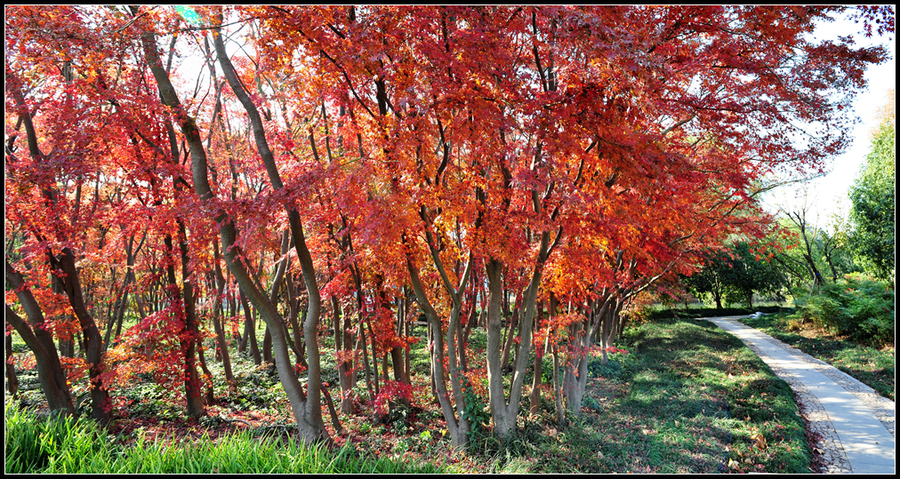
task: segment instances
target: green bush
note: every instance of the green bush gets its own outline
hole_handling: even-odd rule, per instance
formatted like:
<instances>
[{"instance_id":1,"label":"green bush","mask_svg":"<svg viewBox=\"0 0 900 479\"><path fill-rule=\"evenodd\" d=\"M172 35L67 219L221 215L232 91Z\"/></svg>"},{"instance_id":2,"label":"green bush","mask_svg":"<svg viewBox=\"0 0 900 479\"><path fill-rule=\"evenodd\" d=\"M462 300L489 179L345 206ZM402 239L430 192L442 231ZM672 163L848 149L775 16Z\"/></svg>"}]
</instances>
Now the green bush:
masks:
<instances>
[{"instance_id":1,"label":"green bush","mask_svg":"<svg viewBox=\"0 0 900 479\"><path fill-rule=\"evenodd\" d=\"M604 365L602 362L602 356L598 355L591 358L588 364L588 370L591 377L603 377L612 380L617 381L625 376L629 365L633 362L633 357L627 350L616 347L610 347L608 354L608 362Z\"/></svg>"},{"instance_id":2,"label":"green bush","mask_svg":"<svg viewBox=\"0 0 900 479\"><path fill-rule=\"evenodd\" d=\"M894 292L892 286L888 283L857 274L852 274L837 282L825 284L811 294L798 295L796 301L803 318L826 329L835 334L846 336L853 341L877 347L887 344L893 344L894 328Z\"/></svg>"}]
</instances>

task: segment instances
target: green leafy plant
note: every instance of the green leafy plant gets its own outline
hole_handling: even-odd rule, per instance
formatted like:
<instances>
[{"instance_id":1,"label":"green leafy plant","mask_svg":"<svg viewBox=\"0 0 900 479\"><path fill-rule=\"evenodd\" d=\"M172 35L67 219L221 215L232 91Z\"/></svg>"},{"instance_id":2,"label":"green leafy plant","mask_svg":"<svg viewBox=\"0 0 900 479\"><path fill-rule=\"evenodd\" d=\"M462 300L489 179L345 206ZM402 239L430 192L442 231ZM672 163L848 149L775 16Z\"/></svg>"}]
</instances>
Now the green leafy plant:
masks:
<instances>
[{"instance_id":1,"label":"green leafy plant","mask_svg":"<svg viewBox=\"0 0 900 479\"><path fill-rule=\"evenodd\" d=\"M67 415L40 416L35 413L20 408L14 400L5 404L5 469L7 473L37 473L48 467L60 468L65 472L78 469L88 461L107 450L105 441L106 437L96 422Z\"/></svg>"},{"instance_id":2,"label":"green leafy plant","mask_svg":"<svg viewBox=\"0 0 900 479\"><path fill-rule=\"evenodd\" d=\"M596 357L592 358L588 365L589 374L593 377L602 377L613 380L617 380L623 377L625 370L633 360L632 357L627 349L613 346L607 349L608 360L606 364L602 364L601 357Z\"/></svg>"},{"instance_id":3,"label":"green leafy plant","mask_svg":"<svg viewBox=\"0 0 900 479\"><path fill-rule=\"evenodd\" d=\"M835 283L828 283L817 289L812 294L798 295L797 302L798 308L804 320L809 320L835 334L849 337L851 340L877 347L886 344L892 344L894 332L894 292L888 283L857 274L850 274Z\"/></svg>"},{"instance_id":4,"label":"green leafy plant","mask_svg":"<svg viewBox=\"0 0 900 479\"><path fill-rule=\"evenodd\" d=\"M468 420L470 425L468 433L470 444L474 445L479 443L479 439L484 439L486 432L485 424L490 424L490 415L485 409L485 404L483 400L475 391L471 383L466 378L463 391L465 403L462 418Z\"/></svg>"}]
</instances>

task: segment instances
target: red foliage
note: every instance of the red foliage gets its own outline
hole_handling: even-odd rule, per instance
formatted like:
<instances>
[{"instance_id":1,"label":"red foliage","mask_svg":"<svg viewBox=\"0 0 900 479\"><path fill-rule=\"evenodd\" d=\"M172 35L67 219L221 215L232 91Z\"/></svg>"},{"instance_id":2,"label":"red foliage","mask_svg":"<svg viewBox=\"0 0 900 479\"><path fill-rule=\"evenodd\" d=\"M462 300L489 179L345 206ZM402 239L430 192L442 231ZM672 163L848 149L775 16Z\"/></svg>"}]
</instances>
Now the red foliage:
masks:
<instances>
[{"instance_id":1,"label":"red foliage","mask_svg":"<svg viewBox=\"0 0 900 479\"><path fill-rule=\"evenodd\" d=\"M6 10L6 235L16 240L14 262L30 283L57 338L77 333L68 305L46 284L48 253L74 251L87 307L103 326L122 297L130 311L154 301L164 306L127 331L105 362L119 369L116 381L150 370L169 381L182 375L177 357L185 310L174 290L213 271L211 243L218 240L219 223L232 223L238 233L232 248L262 290L271 285L278 261L292 261L288 274L297 273L298 253L279 249L289 210L298 211L324 301L333 298L371 328L377 355L414 341L397 329L396 304L407 299L413 269L444 326L454 305L485 310L485 263L501 263L503 287L519 295L536 276L542 300L552 294L574 312L546 319L534 337L534 345L585 334L591 318L574 313L613 296L628 304L648 286L697 269L701 250L720 247L730 235L761 239L772 222L755 201L761 183L773 175L823 172L829 158L847 147L852 93L865 85L865 68L886 58L884 48L855 47L847 38L832 42L811 39L816 24L848 8L828 6L683 5L657 6L277 6L195 7L201 24L208 26L221 11L229 21L222 33L249 46L232 56L233 65L264 125L263 142L251 133L246 110L220 78L209 82L211 29L190 26L171 7L15 6ZM179 90L183 112L164 107L141 42L152 34L172 43L160 59ZM848 10L862 22L864 34L893 32L892 8L863 7ZM200 166L177 126L198 129L208 164ZM164 244L166 238L184 242L189 262L183 272ZM196 286L199 303L211 303L214 289ZM194 185L209 181L212 198L198 198ZM758 244L759 258L769 257L778 244ZM164 273L169 265L180 271L168 287ZM468 271L472 278L463 291L453 291ZM251 17L258 25L232 36ZM264 164L264 142L276 164ZM816 135L806 135L807 125L818 125Z\"/></svg>"}]
</instances>

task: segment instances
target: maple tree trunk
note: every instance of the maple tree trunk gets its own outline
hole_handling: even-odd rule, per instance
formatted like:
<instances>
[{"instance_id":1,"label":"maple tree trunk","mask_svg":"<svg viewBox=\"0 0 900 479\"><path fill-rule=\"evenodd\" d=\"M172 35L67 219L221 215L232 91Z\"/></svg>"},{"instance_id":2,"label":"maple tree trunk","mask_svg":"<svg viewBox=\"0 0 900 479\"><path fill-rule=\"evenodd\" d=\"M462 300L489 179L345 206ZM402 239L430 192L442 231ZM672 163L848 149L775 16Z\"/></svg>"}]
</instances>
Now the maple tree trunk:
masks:
<instances>
[{"instance_id":1,"label":"maple tree trunk","mask_svg":"<svg viewBox=\"0 0 900 479\"><path fill-rule=\"evenodd\" d=\"M378 354L376 350L376 345L375 336L372 330L371 323L369 319L364 320L364 324L368 331L369 343L371 346L371 362L372 372L371 377L373 382L375 397L380 393L380 385L378 367Z\"/></svg>"},{"instance_id":2,"label":"maple tree trunk","mask_svg":"<svg viewBox=\"0 0 900 479\"><path fill-rule=\"evenodd\" d=\"M75 411L71 395L66 382L66 375L63 370L51 338L49 348L47 344L47 337L40 337L50 333L43 330L44 334L40 334L38 329L32 330L30 324L20 317L6 304L5 314L8 321L16 330L29 348L34 353L40 385L51 412L73 415Z\"/></svg>"},{"instance_id":3,"label":"maple tree trunk","mask_svg":"<svg viewBox=\"0 0 900 479\"><path fill-rule=\"evenodd\" d=\"M285 282L285 272L289 264L289 258L283 258L288 251L291 236L289 231L282 233L282 241L280 254L282 258L276 265L275 277L272 283L270 294L270 300L273 304L277 304L277 300L280 289ZM268 325L264 333L263 346L262 350L263 356L263 360L268 364L273 364L271 336Z\"/></svg>"},{"instance_id":4,"label":"maple tree trunk","mask_svg":"<svg viewBox=\"0 0 900 479\"><path fill-rule=\"evenodd\" d=\"M533 379L529 396L529 411L534 414L540 413L540 393L542 385L543 366L542 355L535 353L533 365Z\"/></svg>"},{"instance_id":5,"label":"maple tree trunk","mask_svg":"<svg viewBox=\"0 0 900 479\"><path fill-rule=\"evenodd\" d=\"M602 359L600 364L606 365L608 361L608 353L607 349L611 346L609 342L612 320L612 312L615 308L616 300L614 294L604 298L604 302L595 316L597 323L595 327L598 331L600 339L601 351Z\"/></svg>"},{"instance_id":6,"label":"maple tree trunk","mask_svg":"<svg viewBox=\"0 0 900 479\"><path fill-rule=\"evenodd\" d=\"M212 374L207 366L204 353L205 349L202 344L198 346L197 351L198 361L203 373L203 382L207 384L205 395L203 398L203 405L216 405L214 390L212 383Z\"/></svg>"},{"instance_id":7,"label":"maple tree trunk","mask_svg":"<svg viewBox=\"0 0 900 479\"><path fill-rule=\"evenodd\" d=\"M385 382L389 380L386 370L386 366L388 362L388 355L390 358L391 369L393 370L393 380L402 384L409 385L410 383L403 358L403 347L396 344L386 350L383 362L385 369ZM402 299L398 298L393 304L389 301L383 287L382 279L380 277L378 286L380 301L383 309L391 310L395 320L392 325L394 330L393 333L395 337L400 337L403 333L403 326L404 320L402 310ZM402 397L401 402L405 407L410 405L408 398ZM395 311L391 308L397 307Z\"/></svg>"},{"instance_id":8,"label":"maple tree trunk","mask_svg":"<svg viewBox=\"0 0 900 479\"><path fill-rule=\"evenodd\" d=\"M220 258L218 246L218 242L213 239L212 244L214 252L214 273L216 295L214 301L212 312L212 320L216 336L218 354L221 359L228 388L230 393L235 393L237 389L230 361L229 342L226 338L223 324L220 318L220 313L222 313L222 297L226 284L219 262Z\"/></svg>"},{"instance_id":9,"label":"maple tree trunk","mask_svg":"<svg viewBox=\"0 0 900 479\"><path fill-rule=\"evenodd\" d=\"M391 359L391 365L394 370L394 381L409 385L409 376L407 376L405 368L403 366L403 349L399 347L392 347L390 351ZM401 396L400 401L404 406L409 406L409 399Z\"/></svg>"},{"instance_id":10,"label":"maple tree trunk","mask_svg":"<svg viewBox=\"0 0 900 479\"><path fill-rule=\"evenodd\" d=\"M303 355L303 347L302 330L299 325L298 318L300 307L300 301L296 294L297 288L293 277L289 277L286 284L288 293L289 307L289 317L288 321L290 325L293 336L290 340L290 346L295 355L295 359L297 363L302 364L306 367L306 361Z\"/></svg>"},{"instance_id":11,"label":"maple tree trunk","mask_svg":"<svg viewBox=\"0 0 900 479\"><path fill-rule=\"evenodd\" d=\"M461 371L468 372L468 353L467 355L470 334L473 322L477 320L477 316L473 312L465 316L465 320L460 322L459 328L457 332L459 348L459 367ZM470 308L474 311L474 305Z\"/></svg>"},{"instance_id":12,"label":"maple tree trunk","mask_svg":"<svg viewBox=\"0 0 900 479\"><path fill-rule=\"evenodd\" d=\"M503 346L501 358L501 369L505 371L508 369L509 365L510 351L512 348L519 320L519 306L517 303L513 308L513 309L506 332L506 340Z\"/></svg>"},{"instance_id":13,"label":"maple tree trunk","mask_svg":"<svg viewBox=\"0 0 900 479\"><path fill-rule=\"evenodd\" d=\"M112 408L109 395L102 383L102 374L104 370L102 363L102 337L84 302L73 252L66 246L57 257L48 252L51 268L63 274L55 276L63 287L82 329L84 336L84 347L85 359L89 366L90 393L92 400L92 410L91 417L104 426L108 425L112 420L111 412Z\"/></svg>"},{"instance_id":14,"label":"maple tree trunk","mask_svg":"<svg viewBox=\"0 0 900 479\"><path fill-rule=\"evenodd\" d=\"M553 360L552 381L554 393L554 399L556 408L558 427L563 428L566 426L564 406L563 401L564 394L562 386L560 383L560 367L559 354L560 344L552 344L552 350Z\"/></svg>"},{"instance_id":15,"label":"maple tree trunk","mask_svg":"<svg viewBox=\"0 0 900 479\"><path fill-rule=\"evenodd\" d=\"M361 313L359 313L358 330L358 338L357 349L361 350L364 370L364 374L367 391L370 398L374 398L376 394L373 388L372 379L372 373L368 359L367 346L364 321L362 320Z\"/></svg>"},{"instance_id":16,"label":"maple tree trunk","mask_svg":"<svg viewBox=\"0 0 900 479\"><path fill-rule=\"evenodd\" d=\"M12 347L12 334L10 333L5 335L5 352L7 390L10 397L17 397L19 387L19 383L16 372L14 355ZM9 322L5 318L5 330L9 331Z\"/></svg>"},{"instance_id":17,"label":"maple tree trunk","mask_svg":"<svg viewBox=\"0 0 900 479\"><path fill-rule=\"evenodd\" d=\"M543 367L542 355L543 351L538 350L534 356L533 373L533 380L530 395L530 412L537 414L540 410L540 393L542 382L542 365ZM543 303L541 300L537 305L537 317L535 323L535 328L539 325L543 317Z\"/></svg>"},{"instance_id":18,"label":"maple tree trunk","mask_svg":"<svg viewBox=\"0 0 900 479\"><path fill-rule=\"evenodd\" d=\"M583 399L586 387L588 376L588 367L589 355L575 352L570 354L570 357L566 364L563 384L567 410L577 416L581 415ZM583 331L586 327L581 323L576 323L570 327L570 342L574 339L576 344L582 348L586 348L590 346L590 336L586 334L579 335L579 330Z\"/></svg>"},{"instance_id":19,"label":"maple tree trunk","mask_svg":"<svg viewBox=\"0 0 900 479\"><path fill-rule=\"evenodd\" d=\"M321 365L317 340L317 330L321 314L321 299L316 280L316 274L312 259L307 247L301 224L296 210L291 209L288 214L295 245L308 295L309 301L306 319L303 326L305 352L308 363L307 373L308 381L308 396L306 400L305 420L306 426L304 433L308 440L328 439L321 413ZM273 330L273 347L275 340ZM279 334L284 330L278 329Z\"/></svg>"},{"instance_id":20,"label":"maple tree trunk","mask_svg":"<svg viewBox=\"0 0 900 479\"><path fill-rule=\"evenodd\" d=\"M177 220L180 258L181 259L182 277L181 296L183 300L183 308L184 320L183 329L180 335L181 347L184 359L186 400L188 417L200 417L206 415L201 390L201 382L197 368L197 346L201 336L195 308L193 281L189 266L186 229L183 220ZM178 289L173 266L170 275L171 287ZM172 242L171 237L167 236L164 241L171 252Z\"/></svg>"},{"instance_id":21,"label":"maple tree trunk","mask_svg":"<svg viewBox=\"0 0 900 479\"><path fill-rule=\"evenodd\" d=\"M435 395L441 408L453 446L464 449L468 442L468 433L470 426L468 419L461 413L458 418L454 411L446 385L444 365L444 338L442 334L441 321L428 298L419 276L418 270L407 257L407 268L416 298L428 321L432 332L429 348L431 361L432 377L435 390ZM456 405L460 412L465 409L465 401L461 395L456 395ZM460 385L454 383L454 388L462 389Z\"/></svg>"},{"instance_id":22,"label":"maple tree trunk","mask_svg":"<svg viewBox=\"0 0 900 479\"><path fill-rule=\"evenodd\" d=\"M403 320L405 327L404 335L408 337L412 336L413 321L410 320L409 311L411 307L410 293L408 286L403 286L404 294L402 300L402 310ZM411 384L411 379L410 375L411 367L411 354L410 347L405 347L403 356L405 373L407 378L407 384Z\"/></svg>"},{"instance_id":23,"label":"maple tree trunk","mask_svg":"<svg viewBox=\"0 0 900 479\"><path fill-rule=\"evenodd\" d=\"M403 354L404 348L400 346L394 346L390 351L391 361L394 374L394 380L410 386L410 379L408 371L406 368ZM408 406L408 401L404 397L404 404ZM397 332L402 334L402 329Z\"/></svg>"},{"instance_id":24,"label":"maple tree trunk","mask_svg":"<svg viewBox=\"0 0 900 479\"><path fill-rule=\"evenodd\" d=\"M58 353L61 357L72 358L76 356L74 339L72 334L58 334L57 341ZM64 295L65 293L61 284L57 281L51 280L51 288L53 292L60 295ZM71 316L66 314L65 322L71 321Z\"/></svg>"},{"instance_id":25,"label":"maple tree trunk","mask_svg":"<svg viewBox=\"0 0 900 479\"><path fill-rule=\"evenodd\" d=\"M233 373L230 360L230 354L224 328L220 318L222 310L221 306L222 302L221 298L222 292L221 288L222 284L218 283L211 313L213 326L216 336L216 359L222 362L224 372L227 386L230 394L236 393L236 382Z\"/></svg>"},{"instance_id":26,"label":"maple tree trunk","mask_svg":"<svg viewBox=\"0 0 900 479\"><path fill-rule=\"evenodd\" d=\"M307 361L308 394L298 405L303 409L299 423L301 437L308 441L316 441L327 438L321 411L321 367L317 339L317 328L321 315L321 301L314 264L306 244L306 240L298 212L292 205L286 204L290 229L306 287L309 302L306 319L303 326L305 352ZM237 76L225 49L221 33L222 16L219 12L215 17L214 38L215 49L225 77L250 119L256 145L274 190L281 190L283 187L275 161L266 139L265 132L259 113ZM284 362L288 360L285 340L280 318L272 305L272 311L264 312L264 319L271 329L272 339L277 364L279 355ZM286 362L282 367L287 371L292 370ZM202 149L197 135L198 146Z\"/></svg>"},{"instance_id":27,"label":"maple tree trunk","mask_svg":"<svg viewBox=\"0 0 900 479\"><path fill-rule=\"evenodd\" d=\"M310 366L308 370L309 380L309 398L304 392L294 372L288 353L283 328L274 328L281 323L281 318L266 296L256 289L254 282L244 267L237 259L239 248L235 247L237 236L236 227L223 211L218 211L215 218L220 226L220 234L226 263L240 286L260 312L265 323L272 326L274 357L279 378L291 405L301 441L306 442L316 442L328 438L322 419L319 398L321 381L318 375L318 353L314 335L319 313L313 297L319 293L315 285L314 270L310 270L312 263L303 238L296 230L299 222L295 212L289 212L291 227L310 297L310 309L304 329L304 336L307 342ZM209 202L214 196L209 184L207 157L196 125L183 109L166 71L162 67L156 47L156 36L151 30L145 30L141 37L145 55L160 91L160 95L164 104L174 109L190 150L195 191L202 201ZM223 66L228 62L221 36L221 31L216 30L215 35L217 51ZM132 13L137 20L139 13L137 7L132 7ZM314 341L309 344L310 336Z\"/></svg>"},{"instance_id":28,"label":"maple tree trunk","mask_svg":"<svg viewBox=\"0 0 900 479\"><path fill-rule=\"evenodd\" d=\"M245 314L244 320L242 322L243 328L242 332L238 332L238 353L243 353L246 349L248 345L249 337L249 328L247 319ZM243 312L243 304L238 299L239 306Z\"/></svg>"},{"instance_id":29,"label":"maple tree trunk","mask_svg":"<svg viewBox=\"0 0 900 479\"><path fill-rule=\"evenodd\" d=\"M339 301L336 296L331 296L331 302L334 325L335 349L337 360L339 383L341 390L341 399L340 408L342 413L351 414L354 412L354 404L350 395L353 388L352 374L353 364L351 358L352 351L351 347L352 343L352 337L347 331L349 324L348 315L342 313Z\"/></svg>"},{"instance_id":30,"label":"maple tree trunk","mask_svg":"<svg viewBox=\"0 0 900 479\"><path fill-rule=\"evenodd\" d=\"M121 289L120 295L117 300L113 315L106 326L106 331L104 339L103 348L105 352L112 343L116 341L121 330L121 325L124 319L125 312L127 308L129 290L134 278L131 269L134 263L128 263L129 270L126 274L124 283ZM115 329L115 335L112 334Z\"/></svg>"},{"instance_id":31,"label":"maple tree trunk","mask_svg":"<svg viewBox=\"0 0 900 479\"><path fill-rule=\"evenodd\" d=\"M479 291L479 283L476 278L476 273L474 268L472 272L471 289L471 295L469 299L470 308L468 317L465 325L461 344L463 345L460 352L460 366L463 371L468 371L468 360L467 355L468 347L468 341L473 327L477 325L479 320L479 316L477 299Z\"/></svg>"},{"instance_id":32,"label":"maple tree trunk","mask_svg":"<svg viewBox=\"0 0 900 479\"><path fill-rule=\"evenodd\" d=\"M131 235L126 243L126 272L117 298L112 307L105 326L106 330L103 343L103 352L105 353L109 347L113 338L112 334L114 329L118 329L118 324L122 321L127 304L129 287L133 278L132 274L133 262L131 252L133 247L134 235Z\"/></svg>"},{"instance_id":33,"label":"maple tree trunk","mask_svg":"<svg viewBox=\"0 0 900 479\"><path fill-rule=\"evenodd\" d=\"M249 345L250 353L255 365L263 364L257 340L256 332L255 317L254 319L246 294L242 288L240 291L240 300L245 316L244 339L241 340L242 344Z\"/></svg>"},{"instance_id":34,"label":"maple tree trunk","mask_svg":"<svg viewBox=\"0 0 900 479\"><path fill-rule=\"evenodd\" d=\"M262 361L268 365L274 364L273 363L271 334L267 325L264 331L263 344L261 349L262 353Z\"/></svg>"},{"instance_id":35,"label":"maple tree trunk","mask_svg":"<svg viewBox=\"0 0 900 479\"><path fill-rule=\"evenodd\" d=\"M356 294L356 310L358 338L356 349L361 351L366 388L370 398L375 398L375 391L373 388L370 365L368 358L367 344L364 318L365 316L365 304L362 289L362 281L361 276L356 268L351 268Z\"/></svg>"},{"instance_id":36,"label":"maple tree trunk","mask_svg":"<svg viewBox=\"0 0 900 479\"><path fill-rule=\"evenodd\" d=\"M494 434L502 440L508 439L515 428L515 418L517 403L507 402L502 378L503 374L501 358L502 342L502 317L503 285L501 275L503 264L493 258L486 261L485 270L488 282L487 331L487 346L486 350L488 383L490 410L494 426ZM510 397L514 396L511 389Z\"/></svg>"},{"instance_id":37,"label":"maple tree trunk","mask_svg":"<svg viewBox=\"0 0 900 479\"><path fill-rule=\"evenodd\" d=\"M16 295L26 314L27 321L14 312L9 305L5 304L5 318L14 328L35 356L39 382L51 412L59 412L65 414L74 414L75 410L74 405L68 385L66 375L62 367L52 336L45 323L43 313L29 288L19 272L14 269L7 259L6 266L6 279L11 289Z\"/></svg>"},{"instance_id":38,"label":"maple tree trunk","mask_svg":"<svg viewBox=\"0 0 900 479\"><path fill-rule=\"evenodd\" d=\"M716 309L723 309L722 298L723 294L721 284L716 277L715 284L713 290L713 295Z\"/></svg>"},{"instance_id":39,"label":"maple tree trunk","mask_svg":"<svg viewBox=\"0 0 900 479\"><path fill-rule=\"evenodd\" d=\"M550 252L549 232L543 232L541 236L538 252L531 279L522 296L522 316L518 327L519 344L513 365L508 398L504 392L502 364L500 354L500 346L502 322L501 316L503 288L501 275L503 263L492 258L486 262L485 269L488 282L488 300L487 327L488 343L486 352L491 413L494 424L494 433L502 440L507 440L514 434L519 407L519 400L523 391L525 370L529 361L538 290L541 279L543 265Z\"/></svg>"}]
</instances>

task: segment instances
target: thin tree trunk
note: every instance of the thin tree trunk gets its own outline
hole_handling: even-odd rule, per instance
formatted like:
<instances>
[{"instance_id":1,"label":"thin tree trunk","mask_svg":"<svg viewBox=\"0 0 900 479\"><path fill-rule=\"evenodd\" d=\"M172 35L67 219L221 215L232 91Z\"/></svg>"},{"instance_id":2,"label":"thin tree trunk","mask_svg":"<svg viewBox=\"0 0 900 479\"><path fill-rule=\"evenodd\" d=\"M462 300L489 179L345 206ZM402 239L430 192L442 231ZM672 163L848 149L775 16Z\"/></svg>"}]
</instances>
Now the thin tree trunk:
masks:
<instances>
[{"instance_id":1,"label":"thin tree trunk","mask_svg":"<svg viewBox=\"0 0 900 479\"><path fill-rule=\"evenodd\" d=\"M286 285L288 291L289 307L289 323L293 334L293 338L290 342L290 346L295 355L296 362L306 367L308 366L303 354L302 330L299 325L298 321L298 317L300 306L300 302L295 292L298 291L293 278L287 278Z\"/></svg>"},{"instance_id":2,"label":"thin tree trunk","mask_svg":"<svg viewBox=\"0 0 900 479\"><path fill-rule=\"evenodd\" d=\"M44 328L43 313L38 317L29 316L30 324L15 313L8 304L5 304L5 312L7 321L15 328L35 356L39 382L51 412L69 415L74 415L75 410L70 391L67 385L66 375L62 368L56 349L49 332ZM26 315L35 311L30 307L26 307ZM25 305L20 295L20 301ZM11 277L7 275L7 281Z\"/></svg>"},{"instance_id":3,"label":"thin tree trunk","mask_svg":"<svg viewBox=\"0 0 900 479\"><path fill-rule=\"evenodd\" d=\"M488 282L488 329L487 360L490 403L495 435L502 440L507 440L514 434L520 399L522 393L525 373L529 358L538 289L540 284L542 268L550 252L549 231L541 234L540 244L531 280L522 296L522 318L519 325L519 345L513 366L508 398L504 391L500 350L500 340L502 324L501 312L502 290L501 272L503 267L502 263L492 258L486 261L485 269Z\"/></svg>"},{"instance_id":4,"label":"thin tree trunk","mask_svg":"<svg viewBox=\"0 0 900 479\"><path fill-rule=\"evenodd\" d=\"M357 349L360 349L362 352L365 375L365 381L370 400L374 400L376 394L372 382L370 365L368 359L367 345L366 338L364 321L362 321L361 312L358 324L358 339Z\"/></svg>"},{"instance_id":5,"label":"thin tree trunk","mask_svg":"<svg viewBox=\"0 0 900 479\"><path fill-rule=\"evenodd\" d=\"M85 359L89 366L88 372L91 386L92 410L91 417L104 426L108 425L112 420L112 407L108 392L102 383L103 366L101 361L102 347L102 337L84 302L73 252L66 246L58 257L48 253L52 269L64 274L55 276L63 287L84 334Z\"/></svg>"},{"instance_id":6,"label":"thin tree trunk","mask_svg":"<svg viewBox=\"0 0 900 479\"><path fill-rule=\"evenodd\" d=\"M212 321L215 328L218 353L222 361L228 390L230 394L236 393L237 385L233 373L230 360L229 343L226 339L225 334L224 327L220 320L220 314L222 302L222 296L225 286L225 279L222 274L221 268L219 262L219 253L217 241L213 241L214 257L214 272L216 287L216 295L214 301L212 316Z\"/></svg>"},{"instance_id":7,"label":"thin tree trunk","mask_svg":"<svg viewBox=\"0 0 900 479\"><path fill-rule=\"evenodd\" d=\"M307 371L309 390L309 397L305 394L295 374L288 355L286 341L282 328L276 328L282 321L275 308L263 292L258 290L246 269L237 258L241 248L236 247L237 233L234 223L230 221L224 211L218 210L215 219L220 226L223 251L227 265L250 300L260 311L264 322L272 327L274 356L278 375L292 408L301 441L306 442L316 442L329 439L321 416L320 399L321 383L317 345L315 341L316 328L319 316L318 293L311 258L307 250L298 217L295 211L289 211L289 218L310 298L310 309L304 329L304 337L308 347L310 366ZM190 149L195 190L202 201L210 202L214 196L209 184L207 158L196 125L185 112L169 79L166 71L162 67L156 47L156 37L152 31L147 30L142 35L144 52L159 88L164 104L175 110ZM240 97L242 90L225 52L221 31L215 27L216 50L233 90ZM139 7L132 7L132 13L138 23ZM257 127L260 123L257 116L254 122L254 130L265 136ZM273 184L276 190L281 188L281 184ZM268 159L261 149L268 168ZM253 109L246 108L252 117ZM221 15L217 20L221 25Z\"/></svg>"},{"instance_id":8,"label":"thin tree trunk","mask_svg":"<svg viewBox=\"0 0 900 479\"><path fill-rule=\"evenodd\" d=\"M200 342L197 349L197 355L199 364L204 375L204 380L207 385L205 396L202 401L206 405L215 405L215 398L212 380L212 375L207 366L205 359L204 351L205 349Z\"/></svg>"},{"instance_id":9,"label":"thin tree trunk","mask_svg":"<svg viewBox=\"0 0 900 479\"><path fill-rule=\"evenodd\" d=\"M542 382L542 365L543 367L542 355L543 351L537 351L534 356L533 371L533 380L530 395L530 412L535 414L540 411L540 393ZM538 326L543 318L543 303L538 301L537 308L537 316L535 324L535 328Z\"/></svg>"},{"instance_id":10,"label":"thin tree trunk","mask_svg":"<svg viewBox=\"0 0 900 479\"><path fill-rule=\"evenodd\" d=\"M507 330L507 334L505 342L503 346L501 357L501 370L506 371L508 370L509 366L510 351L515 338L519 320L519 306L518 304L513 307L513 309Z\"/></svg>"},{"instance_id":11,"label":"thin tree trunk","mask_svg":"<svg viewBox=\"0 0 900 479\"><path fill-rule=\"evenodd\" d=\"M354 405L350 393L353 388L351 373L353 366L351 355L352 350L350 346L352 339L342 326L344 320L339 301L336 296L331 296L331 302L334 325L335 345L335 351L338 358L338 367L339 383L341 390L341 401L340 408L342 413L351 414L354 412Z\"/></svg>"},{"instance_id":12,"label":"thin tree trunk","mask_svg":"<svg viewBox=\"0 0 900 479\"><path fill-rule=\"evenodd\" d=\"M432 332L429 344L432 374L436 396L442 411L454 447L464 449L468 442L469 421L464 415L455 413L446 387L444 365L444 343L445 339L441 333L442 331L440 318L428 299L418 274L418 270L407 257L407 268L409 272L412 285L418 302L428 320ZM464 410L465 403L461 393L457 395L455 390L456 406L460 412ZM451 319L454 315L454 309L458 317L458 312L455 301L451 314ZM453 385L461 388L461 384L454 382Z\"/></svg>"},{"instance_id":13,"label":"thin tree trunk","mask_svg":"<svg viewBox=\"0 0 900 479\"><path fill-rule=\"evenodd\" d=\"M247 339L242 342L249 345L250 353L255 365L259 365L263 363L257 341L255 319L252 313L245 293L242 288L240 291L240 299L245 315L245 334Z\"/></svg>"},{"instance_id":14,"label":"thin tree trunk","mask_svg":"<svg viewBox=\"0 0 900 479\"><path fill-rule=\"evenodd\" d=\"M177 315L174 320L180 323L179 341L184 364L184 381L186 405L186 412L189 417L200 417L205 415L199 377L196 366L196 340L199 336L193 304L192 284L187 267L188 258L184 242L180 240L183 281L180 288L178 284L174 266L174 249L171 235L166 235L164 241L169 259L166 267L170 300ZM183 238L185 233L183 223L179 219L179 236Z\"/></svg>"},{"instance_id":15,"label":"thin tree trunk","mask_svg":"<svg viewBox=\"0 0 900 479\"><path fill-rule=\"evenodd\" d=\"M377 397L380 392L380 386L378 370L378 355L376 348L375 336L372 329L370 320L367 319L363 321L368 331L370 340L369 342L371 346L372 370L372 377L374 385L374 392Z\"/></svg>"},{"instance_id":16,"label":"thin tree trunk","mask_svg":"<svg viewBox=\"0 0 900 479\"><path fill-rule=\"evenodd\" d=\"M558 424L560 428L566 428L565 413L563 403L563 392L560 384L559 373L560 368L559 359L559 345L557 344L552 345L553 363L552 379L553 385Z\"/></svg>"},{"instance_id":17,"label":"thin tree trunk","mask_svg":"<svg viewBox=\"0 0 900 479\"><path fill-rule=\"evenodd\" d=\"M317 339L317 330L321 314L321 299L316 277L315 267L307 245L299 214L288 202L285 206L288 214L288 220L309 300L307 316L303 326L305 353L308 363L307 373L308 395L294 402L301 437L304 442L330 441L323 422L321 411L321 367ZM220 12L214 20L216 22L214 40L216 52L224 74L230 86L247 113L252 126L256 145L274 190L280 191L283 187L275 161L265 136L265 130L258 111L237 76L226 52L220 28L222 17ZM285 375L293 372L287 356L287 349L280 318L270 301L265 307L264 320L270 329L277 364L281 355L284 365L280 366ZM257 303L255 294L253 304ZM201 150L203 144L198 144Z\"/></svg>"},{"instance_id":18,"label":"thin tree trunk","mask_svg":"<svg viewBox=\"0 0 900 479\"><path fill-rule=\"evenodd\" d=\"M17 377L12 346L12 334L10 333L5 335L5 348L7 389L10 397L18 397L19 382ZM9 322L5 318L5 326L8 331Z\"/></svg>"}]
</instances>

